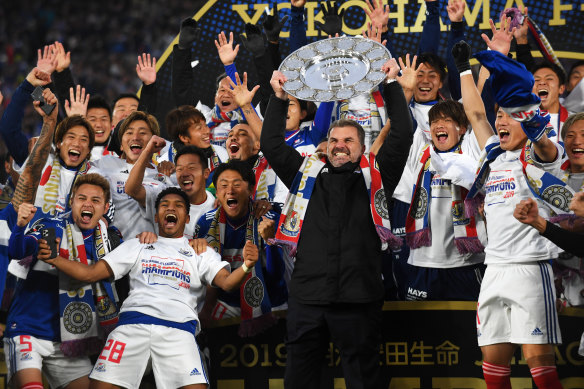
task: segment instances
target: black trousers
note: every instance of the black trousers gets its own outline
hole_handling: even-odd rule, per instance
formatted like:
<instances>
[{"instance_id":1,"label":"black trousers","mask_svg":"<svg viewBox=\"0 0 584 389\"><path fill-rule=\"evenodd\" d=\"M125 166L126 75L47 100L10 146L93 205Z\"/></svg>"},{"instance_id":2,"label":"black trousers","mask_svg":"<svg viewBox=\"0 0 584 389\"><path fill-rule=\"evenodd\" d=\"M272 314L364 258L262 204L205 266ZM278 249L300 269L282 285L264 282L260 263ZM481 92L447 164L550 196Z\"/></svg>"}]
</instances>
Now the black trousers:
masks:
<instances>
[{"instance_id":1,"label":"black trousers","mask_svg":"<svg viewBox=\"0 0 584 389\"><path fill-rule=\"evenodd\" d=\"M382 302L360 304L306 305L289 298L287 318L287 361L285 373L285 389L320 389L321 373L325 354L328 348L330 339L339 349L347 389L380 389L380 349L382 312L381 308Z\"/></svg>"}]
</instances>

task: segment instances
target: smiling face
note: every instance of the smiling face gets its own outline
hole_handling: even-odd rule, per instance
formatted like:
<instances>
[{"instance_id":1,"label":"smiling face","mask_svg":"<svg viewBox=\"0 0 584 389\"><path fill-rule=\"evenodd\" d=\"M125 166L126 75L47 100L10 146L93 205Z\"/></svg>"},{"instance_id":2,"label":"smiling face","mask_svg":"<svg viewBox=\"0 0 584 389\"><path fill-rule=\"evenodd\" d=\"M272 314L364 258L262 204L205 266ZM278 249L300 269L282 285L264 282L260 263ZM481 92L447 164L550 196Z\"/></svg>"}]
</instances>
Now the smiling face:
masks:
<instances>
[{"instance_id":1,"label":"smiling face","mask_svg":"<svg viewBox=\"0 0 584 389\"><path fill-rule=\"evenodd\" d=\"M108 110L104 108L96 108L88 108L86 117L88 122L90 123L94 129L95 133L95 142L99 144L106 142L108 139L112 130L111 121L110 115Z\"/></svg>"},{"instance_id":2,"label":"smiling face","mask_svg":"<svg viewBox=\"0 0 584 389\"><path fill-rule=\"evenodd\" d=\"M451 117L443 116L433 120L430 124L430 131L434 147L440 151L448 151L457 145L467 128L461 128Z\"/></svg>"},{"instance_id":3,"label":"smiling face","mask_svg":"<svg viewBox=\"0 0 584 389\"><path fill-rule=\"evenodd\" d=\"M107 211L109 207L109 203L106 202L103 188L97 185L89 184L82 184L76 190L71 200L72 217L76 225L83 230L95 228L101 218Z\"/></svg>"},{"instance_id":4,"label":"smiling face","mask_svg":"<svg viewBox=\"0 0 584 389\"><path fill-rule=\"evenodd\" d=\"M307 114L306 110L302 110L299 101L294 97L288 94L289 102L286 124L286 131L295 131L299 128L301 121L305 118Z\"/></svg>"},{"instance_id":5,"label":"smiling face","mask_svg":"<svg viewBox=\"0 0 584 389\"><path fill-rule=\"evenodd\" d=\"M176 179L181 189L192 199L201 191L205 191L205 183L210 173L208 168L203 168L198 155L192 154L183 154L176 160Z\"/></svg>"},{"instance_id":6,"label":"smiling face","mask_svg":"<svg viewBox=\"0 0 584 389\"><path fill-rule=\"evenodd\" d=\"M62 140L58 146L59 155L67 167L78 167L88 156L90 152L90 138L89 131L83 126L77 125L70 128L64 135Z\"/></svg>"},{"instance_id":7,"label":"smiling face","mask_svg":"<svg viewBox=\"0 0 584 389\"><path fill-rule=\"evenodd\" d=\"M228 216L232 219L240 219L248 213L249 205L249 200L251 193L248 182L244 181L240 173L234 170L224 170L217 179L216 196L221 206L225 211Z\"/></svg>"},{"instance_id":8,"label":"smiling face","mask_svg":"<svg viewBox=\"0 0 584 389\"><path fill-rule=\"evenodd\" d=\"M573 173L580 173L584 172L584 120L579 120L570 126L570 128L564 133L564 144L566 152L570 161L570 168Z\"/></svg>"},{"instance_id":9,"label":"smiling face","mask_svg":"<svg viewBox=\"0 0 584 389\"><path fill-rule=\"evenodd\" d=\"M226 143L229 159L235 159L246 160L259 152L259 142L254 138L250 127L246 124L238 124L232 128L228 135Z\"/></svg>"},{"instance_id":10,"label":"smiling face","mask_svg":"<svg viewBox=\"0 0 584 389\"><path fill-rule=\"evenodd\" d=\"M139 157L142 151L149 141L153 134L148 125L144 120L135 120L129 124L121 139L121 144L125 159L129 163L134 164Z\"/></svg>"},{"instance_id":11,"label":"smiling face","mask_svg":"<svg viewBox=\"0 0 584 389\"><path fill-rule=\"evenodd\" d=\"M209 148L211 144L210 139L210 130L204 120L197 121L192 121L187 131L187 135L180 135L178 136L182 143L186 145L190 145L198 147L204 149Z\"/></svg>"},{"instance_id":12,"label":"smiling face","mask_svg":"<svg viewBox=\"0 0 584 389\"><path fill-rule=\"evenodd\" d=\"M500 141L500 145L503 150L518 150L524 146L527 138L522 128L520 123L512 118L501 109L499 109L496 118L495 125Z\"/></svg>"},{"instance_id":13,"label":"smiling face","mask_svg":"<svg viewBox=\"0 0 584 389\"><path fill-rule=\"evenodd\" d=\"M229 112L234 110L238 108L238 107L229 91L231 90L228 79L227 77L222 79L217 90L215 97L215 104L219 107L222 112Z\"/></svg>"},{"instance_id":14,"label":"smiling face","mask_svg":"<svg viewBox=\"0 0 584 389\"><path fill-rule=\"evenodd\" d=\"M191 206L185 203L185 201L183 197L177 194L172 193L165 195L160 201L155 216L155 221L158 225L159 229L159 236L167 238L178 238L183 236L185 226L190 220L187 209Z\"/></svg>"},{"instance_id":15,"label":"smiling face","mask_svg":"<svg viewBox=\"0 0 584 389\"><path fill-rule=\"evenodd\" d=\"M138 102L135 98L129 97L124 97L116 101L113 111L112 116L113 116L112 121L112 125L115 126L123 119L129 116L132 112L137 111L138 107Z\"/></svg>"},{"instance_id":16,"label":"smiling face","mask_svg":"<svg viewBox=\"0 0 584 389\"><path fill-rule=\"evenodd\" d=\"M358 162L365 150L365 146L360 142L357 128L350 126L346 126L344 127L336 127L331 130L329 135L327 149L327 156L330 163L335 167L339 167L348 162Z\"/></svg>"},{"instance_id":17,"label":"smiling face","mask_svg":"<svg viewBox=\"0 0 584 389\"><path fill-rule=\"evenodd\" d=\"M438 96L438 93L442 85L439 72L425 63L423 63L418 67L417 82L414 92L415 101L420 102L426 102L436 100Z\"/></svg>"},{"instance_id":18,"label":"smiling face","mask_svg":"<svg viewBox=\"0 0 584 389\"><path fill-rule=\"evenodd\" d=\"M532 92L540 97L541 101L541 107L545 110L550 111L550 113L559 113L559 96L563 93L565 88L564 85L560 85L560 80L554 71L549 68L539 68L534 74L534 79L535 81Z\"/></svg>"}]
</instances>

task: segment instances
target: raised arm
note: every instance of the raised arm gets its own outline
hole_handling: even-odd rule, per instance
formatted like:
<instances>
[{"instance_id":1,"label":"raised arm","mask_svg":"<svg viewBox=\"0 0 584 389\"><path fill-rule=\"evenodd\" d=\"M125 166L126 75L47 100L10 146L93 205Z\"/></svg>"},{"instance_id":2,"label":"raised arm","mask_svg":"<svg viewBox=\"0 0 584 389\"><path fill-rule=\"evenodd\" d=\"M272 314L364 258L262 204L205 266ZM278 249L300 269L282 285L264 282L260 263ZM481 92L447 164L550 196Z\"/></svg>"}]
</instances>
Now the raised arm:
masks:
<instances>
[{"instance_id":1,"label":"raised arm","mask_svg":"<svg viewBox=\"0 0 584 389\"><path fill-rule=\"evenodd\" d=\"M138 110L154 114L156 111L157 102L156 71L156 58L150 54L142 53L142 56L138 56L138 62L136 66L136 72L143 84L140 95L140 98Z\"/></svg>"},{"instance_id":2,"label":"raised arm","mask_svg":"<svg viewBox=\"0 0 584 389\"><path fill-rule=\"evenodd\" d=\"M291 53L295 51L308 43L306 33L306 27L304 21L304 15L305 7L306 0L291 0L291 17L290 30L289 47Z\"/></svg>"},{"instance_id":3,"label":"raised arm","mask_svg":"<svg viewBox=\"0 0 584 389\"><path fill-rule=\"evenodd\" d=\"M22 173L19 178L11 201L16 211L22 203L33 203L41 177L42 169L46 162L51 149L53 137L56 126L58 111L57 99L50 89L43 90L43 96L47 104L56 104L55 108L49 116L39 107L38 101L33 103L36 111L40 114L43 119L43 123L40 135L30 155Z\"/></svg>"},{"instance_id":4,"label":"raised arm","mask_svg":"<svg viewBox=\"0 0 584 389\"><path fill-rule=\"evenodd\" d=\"M213 280L213 284L226 291L231 291L239 287L248 274L255 265L258 259L259 255L258 247L250 241L247 241L243 249L244 264L232 272L231 273L223 268L218 272Z\"/></svg>"},{"instance_id":5,"label":"raised arm","mask_svg":"<svg viewBox=\"0 0 584 389\"><path fill-rule=\"evenodd\" d=\"M257 113L252 105L252 101L255 94L260 87L258 84L251 91L247 89L247 73L244 73L243 82L241 81L238 73L235 73L236 83L235 83L229 78L228 78L231 88L228 92L232 95L236 103L242 111L246 120L254 133L256 139L260 139L260 137L262 126L262 122Z\"/></svg>"},{"instance_id":6,"label":"raised arm","mask_svg":"<svg viewBox=\"0 0 584 389\"><path fill-rule=\"evenodd\" d=\"M125 192L131 197L139 203L141 207L146 208L146 191L142 183L144 178L146 168L150 165L153 155L163 149L166 144L165 140L157 135L153 135L131 170L125 185Z\"/></svg>"},{"instance_id":7,"label":"raised arm","mask_svg":"<svg viewBox=\"0 0 584 389\"><path fill-rule=\"evenodd\" d=\"M71 59L71 53L66 50L61 42L55 41L51 48L55 56L56 62L55 72L52 75L53 82L55 87L55 93L59 101L62 105L62 112L66 112L64 109L64 105L69 95L70 88L75 87L75 84L72 73L70 69Z\"/></svg>"},{"instance_id":8,"label":"raised arm","mask_svg":"<svg viewBox=\"0 0 584 389\"><path fill-rule=\"evenodd\" d=\"M466 39L465 36L465 28L463 18L466 3L462 0L449 0L447 7L448 16L451 22L446 54L448 74L448 83L451 96L452 99L457 100L461 99L461 88L460 84L461 80L458 76L457 68L452 54L452 50L455 44Z\"/></svg>"},{"instance_id":9,"label":"raised arm","mask_svg":"<svg viewBox=\"0 0 584 389\"><path fill-rule=\"evenodd\" d=\"M176 106L191 105L195 105L195 83L193 71L191 64L191 48L193 43L197 41L200 34L200 30L197 26L197 22L191 18L186 18L181 23L178 44L173 46L172 71L172 92Z\"/></svg>"},{"instance_id":10,"label":"raised arm","mask_svg":"<svg viewBox=\"0 0 584 389\"><path fill-rule=\"evenodd\" d=\"M474 78L470 69L470 65L471 47L464 41L460 41L452 48L452 55L456 64L456 67L460 75L460 80L462 96L462 101L466 116L467 116L474 132L480 148L484 148L488 139L493 135L493 129L488 121L484 105L479 92L474 82Z\"/></svg>"},{"instance_id":11,"label":"raised arm","mask_svg":"<svg viewBox=\"0 0 584 389\"><path fill-rule=\"evenodd\" d=\"M285 143L285 137L286 119L288 111L288 102L287 95L282 86L286 82L286 78L281 72L275 71L273 74L271 84L276 96L271 97L265 116L260 137L261 149L270 164L278 176L289 189L303 161L303 157L292 147Z\"/></svg>"},{"instance_id":12,"label":"raised arm","mask_svg":"<svg viewBox=\"0 0 584 389\"><path fill-rule=\"evenodd\" d=\"M53 259L49 259L51 252L50 247L42 240L39 241L38 259L45 261L45 262L54 266L59 270L69 276L85 283L92 283L97 281L114 277L113 272L105 260L102 260L90 265L87 265L80 262L74 261L64 258L59 255Z\"/></svg>"},{"instance_id":13,"label":"raised arm","mask_svg":"<svg viewBox=\"0 0 584 389\"><path fill-rule=\"evenodd\" d=\"M426 8L426 20L425 20L417 54L419 55L423 53L429 52L437 55L440 43L440 12L439 1L435 0L425 0Z\"/></svg>"}]
</instances>

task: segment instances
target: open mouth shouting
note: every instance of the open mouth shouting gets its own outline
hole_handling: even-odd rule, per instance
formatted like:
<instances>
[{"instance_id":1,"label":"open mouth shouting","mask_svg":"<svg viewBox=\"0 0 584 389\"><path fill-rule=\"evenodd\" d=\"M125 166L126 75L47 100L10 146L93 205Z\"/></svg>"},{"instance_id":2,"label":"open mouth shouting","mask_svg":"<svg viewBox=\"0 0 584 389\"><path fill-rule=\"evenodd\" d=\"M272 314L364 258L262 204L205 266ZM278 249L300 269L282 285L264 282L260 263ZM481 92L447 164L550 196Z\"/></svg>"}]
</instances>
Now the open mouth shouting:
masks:
<instances>
[{"instance_id":1,"label":"open mouth shouting","mask_svg":"<svg viewBox=\"0 0 584 389\"><path fill-rule=\"evenodd\" d=\"M238 204L239 203L237 199L233 197L228 197L226 200L226 207L231 210L235 210L237 208Z\"/></svg>"},{"instance_id":2,"label":"open mouth shouting","mask_svg":"<svg viewBox=\"0 0 584 389\"><path fill-rule=\"evenodd\" d=\"M179 182L180 186L183 191L188 192L192 190L193 188L194 182L192 177L190 176L186 177L180 177Z\"/></svg>"},{"instance_id":3,"label":"open mouth shouting","mask_svg":"<svg viewBox=\"0 0 584 389\"><path fill-rule=\"evenodd\" d=\"M92 219L94 214L92 211L88 210L82 210L81 213L81 222L84 224L88 224L90 223Z\"/></svg>"},{"instance_id":4,"label":"open mouth shouting","mask_svg":"<svg viewBox=\"0 0 584 389\"><path fill-rule=\"evenodd\" d=\"M81 154L79 150L74 149L70 149L69 151L68 149L68 158L71 163L79 163L81 158Z\"/></svg>"},{"instance_id":5,"label":"open mouth shouting","mask_svg":"<svg viewBox=\"0 0 584 389\"><path fill-rule=\"evenodd\" d=\"M549 95L549 90L545 88L542 88L537 91L537 95L539 96L541 100L546 100Z\"/></svg>"},{"instance_id":6,"label":"open mouth shouting","mask_svg":"<svg viewBox=\"0 0 584 389\"><path fill-rule=\"evenodd\" d=\"M164 223L165 227L171 227L171 228L176 226L178 221L178 217L173 213L167 213L164 218Z\"/></svg>"},{"instance_id":7,"label":"open mouth shouting","mask_svg":"<svg viewBox=\"0 0 584 389\"><path fill-rule=\"evenodd\" d=\"M503 142L505 142L509 140L510 136L510 131L505 129L499 129L498 133L500 141Z\"/></svg>"},{"instance_id":8,"label":"open mouth shouting","mask_svg":"<svg viewBox=\"0 0 584 389\"><path fill-rule=\"evenodd\" d=\"M237 143L233 141L229 144L228 149L230 158L232 158L237 155L237 154L240 149L240 145Z\"/></svg>"},{"instance_id":9,"label":"open mouth shouting","mask_svg":"<svg viewBox=\"0 0 584 389\"><path fill-rule=\"evenodd\" d=\"M437 142L441 144L446 143L448 139L448 132L446 131L436 131L435 134Z\"/></svg>"},{"instance_id":10,"label":"open mouth shouting","mask_svg":"<svg viewBox=\"0 0 584 389\"><path fill-rule=\"evenodd\" d=\"M584 148L572 148L571 151L574 157L580 158L584 158Z\"/></svg>"},{"instance_id":11,"label":"open mouth shouting","mask_svg":"<svg viewBox=\"0 0 584 389\"><path fill-rule=\"evenodd\" d=\"M129 144L129 148L131 153L135 155L139 155L142 152L143 146L140 142L134 142Z\"/></svg>"}]
</instances>

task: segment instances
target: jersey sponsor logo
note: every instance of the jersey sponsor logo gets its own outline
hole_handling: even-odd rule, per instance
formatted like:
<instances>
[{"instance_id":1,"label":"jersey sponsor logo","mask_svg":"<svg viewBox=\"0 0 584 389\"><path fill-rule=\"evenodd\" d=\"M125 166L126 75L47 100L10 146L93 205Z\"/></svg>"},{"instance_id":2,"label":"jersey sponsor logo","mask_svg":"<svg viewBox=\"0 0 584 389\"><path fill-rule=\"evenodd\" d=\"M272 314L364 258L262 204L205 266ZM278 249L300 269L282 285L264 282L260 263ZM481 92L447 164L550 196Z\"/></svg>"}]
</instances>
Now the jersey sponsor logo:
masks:
<instances>
[{"instance_id":1,"label":"jersey sponsor logo","mask_svg":"<svg viewBox=\"0 0 584 389\"><path fill-rule=\"evenodd\" d=\"M182 255L183 255L187 257L192 257L192 253L186 249L185 249L182 248L177 251Z\"/></svg>"},{"instance_id":2,"label":"jersey sponsor logo","mask_svg":"<svg viewBox=\"0 0 584 389\"><path fill-rule=\"evenodd\" d=\"M197 370L199 369L195 368L190 372L190 376L201 375L201 373Z\"/></svg>"},{"instance_id":3,"label":"jersey sponsor logo","mask_svg":"<svg viewBox=\"0 0 584 389\"><path fill-rule=\"evenodd\" d=\"M184 270L184 260L180 259L173 259L156 257L152 257L149 259L142 259L142 272L147 278L148 285L166 285L174 289L184 288L189 290L190 286L190 272Z\"/></svg>"},{"instance_id":4,"label":"jersey sponsor logo","mask_svg":"<svg viewBox=\"0 0 584 389\"><path fill-rule=\"evenodd\" d=\"M22 361L26 361L31 360L33 359L32 355L28 352L22 352L20 356L20 360Z\"/></svg>"},{"instance_id":5,"label":"jersey sponsor logo","mask_svg":"<svg viewBox=\"0 0 584 389\"><path fill-rule=\"evenodd\" d=\"M104 372L106 371L106 367L104 363L100 362L95 365L94 370L97 372Z\"/></svg>"},{"instance_id":6,"label":"jersey sponsor logo","mask_svg":"<svg viewBox=\"0 0 584 389\"><path fill-rule=\"evenodd\" d=\"M538 328L540 327L536 327L531 333L532 336L542 336L544 335L542 331Z\"/></svg>"},{"instance_id":7,"label":"jersey sponsor logo","mask_svg":"<svg viewBox=\"0 0 584 389\"><path fill-rule=\"evenodd\" d=\"M407 299L411 300L414 299L426 299L427 297L427 292L425 291L414 289L410 287L408 287L408 290L407 295L408 293Z\"/></svg>"}]
</instances>

